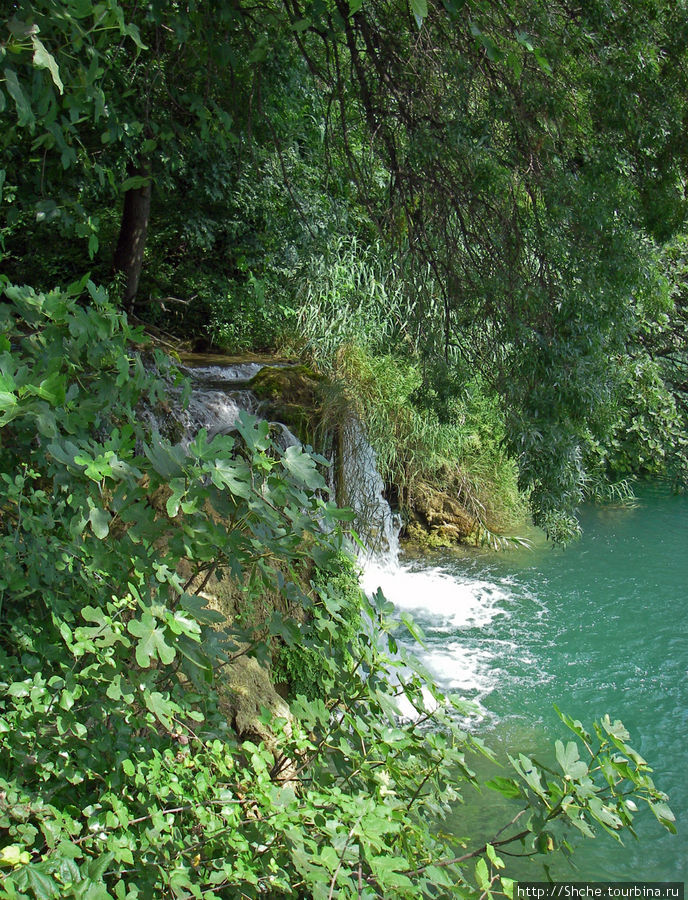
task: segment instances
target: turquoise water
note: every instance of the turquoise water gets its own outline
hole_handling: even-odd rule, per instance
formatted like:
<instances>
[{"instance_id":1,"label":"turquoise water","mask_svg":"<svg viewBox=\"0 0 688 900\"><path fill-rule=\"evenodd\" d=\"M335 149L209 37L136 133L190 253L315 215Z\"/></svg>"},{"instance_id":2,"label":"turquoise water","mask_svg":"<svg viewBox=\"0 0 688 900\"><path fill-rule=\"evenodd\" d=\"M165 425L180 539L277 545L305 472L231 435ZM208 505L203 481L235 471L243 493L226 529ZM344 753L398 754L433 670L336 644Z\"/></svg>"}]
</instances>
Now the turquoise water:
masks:
<instances>
[{"instance_id":1,"label":"turquoise water","mask_svg":"<svg viewBox=\"0 0 688 900\"><path fill-rule=\"evenodd\" d=\"M441 684L476 701L478 712L471 725L501 755L518 750L543 758L558 737L566 740L568 733L553 711L552 703L587 725L605 713L622 720L631 734L631 744L653 765L655 784L667 793L677 818L678 836L665 833L648 810L635 818L640 841L627 837L622 847L603 834L593 841L583 840L574 856L579 871L573 872L564 859L552 863L551 876L562 879L688 881L688 497L674 497L660 487L643 489L637 508L586 508L582 514L583 539L562 551L541 543L531 551L483 552L404 563L400 571L378 577L388 597L399 606L411 610L429 638L427 651L420 654ZM455 833L488 836L507 820L510 805L489 791L487 797L467 797L448 826ZM531 861L516 862L514 876L536 878L542 874Z\"/></svg>"}]
</instances>

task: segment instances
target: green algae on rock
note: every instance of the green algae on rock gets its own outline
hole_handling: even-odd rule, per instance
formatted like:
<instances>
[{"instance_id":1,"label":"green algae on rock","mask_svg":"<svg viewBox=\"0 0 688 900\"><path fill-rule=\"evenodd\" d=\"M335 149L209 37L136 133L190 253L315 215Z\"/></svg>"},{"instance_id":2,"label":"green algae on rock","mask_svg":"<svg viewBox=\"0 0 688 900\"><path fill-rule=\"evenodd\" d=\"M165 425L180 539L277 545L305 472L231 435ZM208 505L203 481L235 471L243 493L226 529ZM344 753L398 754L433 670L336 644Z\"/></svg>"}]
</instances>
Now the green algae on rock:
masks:
<instances>
[{"instance_id":1,"label":"green algae on rock","mask_svg":"<svg viewBox=\"0 0 688 900\"><path fill-rule=\"evenodd\" d=\"M304 364L290 366L265 366L248 382L248 386L261 401L260 412L268 418L281 422L291 429L303 443L315 446L316 433L322 417L323 389L324 377Z\"/></svg>"}]
</instances>

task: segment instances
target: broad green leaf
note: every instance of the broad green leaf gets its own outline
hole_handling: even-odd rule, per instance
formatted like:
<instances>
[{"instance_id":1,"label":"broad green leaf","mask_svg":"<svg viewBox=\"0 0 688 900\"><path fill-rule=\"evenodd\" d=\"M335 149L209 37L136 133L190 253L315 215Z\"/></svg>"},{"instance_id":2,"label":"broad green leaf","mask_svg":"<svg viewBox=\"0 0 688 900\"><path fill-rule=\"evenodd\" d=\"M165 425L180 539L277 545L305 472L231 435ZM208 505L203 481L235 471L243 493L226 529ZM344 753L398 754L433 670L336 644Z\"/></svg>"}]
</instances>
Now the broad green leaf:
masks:
<instances>
[{"instance_id":1,"label":"broad green leaf","mask_svg":"<svg viewBox=\"0 0 688 900\"><path fill-rule=\"evenodd\" d=\"M56 372L41 381L36 390L36 394L53 405L59 405L64 404L66 393L66 378L61 372Z\"/></svg>"},{"instance_id":2,"label":"broad green leaf","mask_svg":"<svg viewBox=\"0 0 688 900\"><path fill-rule=\"evenodd\" d=\"M173 718L180 708L161 693L156 691L150 692L144 691L144 699L146 706L156 717L166 729L171 730Z\"/></svg>"},{"instance_id":3,"label":"broad green leaf","mask_svg":"<svg viewBox=\"0 0 688 900\"><path fill-rule=\"evenodd\" d=\"M40 864L36 865L28 865L25 871L29 888L36 900L53 900L60 896L60 888L54 878L45 872Z\"/></svg>"},{"instance_id":4,"label":"broad green leaf","mask_svg":"<svg viewBox=\"0 0 688 900\"><path fill-rule=\"evenodd\" d=\"M124 29L124 33L132 39L139 51L148 49L141 39L139 28L135 23L128 23Z\"/></svg>"},{"instance_id":5,"label":"broad green leaf","mask_svg":"<svg viewBox=\"0 0 688 900\"><path fill-rule=\"evenodd\" d=\"M108 536L111 517L110 513L105 510L94 507L90 510L89 519L93 531L96 537L101 540Z\"/></svg>"},{"instance_id":6,"label":"broad green leaf","mask_svg":"<svg viewBox=\"0 0 688 900\"><path fill-rule=\"evenodd\" d=\"M425 636L421 628L408 613L402 612L400 616L402 622L408 631L418 644L419 644L424 648L426 647Z\"/></svg>"},{"instance_id":7,"label":"broad green leaf","mask_svg":"<svg viewBox=\"0 0 688 900\"><path fill-rule=\"evenodd\" d=\"M175 518L181 505L181 499L186 491L186 480L183 478L175 478L168 483L171 490L170 496L166 502L166 509L167 513L170 518Z\"/></svg>"},{"instance_id":8,"label":"broad green leaf","mask_svg":"<svg viewBox=\"0 0 688 900\"><path fill-rule=\"evenodd\" d=\"M30 855L27 851L23 850L21 846L14 844L10 844L0 849L0 866L6 866L15 867L21 865L25 865L29 863L31 859Z\"/></svg>"},{"instance_id":9,"label":"broad green leaf","mask_svg":"<svg viewBox=\"0 0 688 900\"><path fill-rule=\"evenodd\" d=\"M518 761L509 756L508 757L511 763L522 778L539 796L544 798L545 794L541 779L541 774L532 761L523 754L519 754Z\"/></svg>"},{"instance_id":10,"label":"broad green leaf","mask_svg":"<svg viewBox=\"0 0 688 900\"><path fill-rule=\"evenodd\" d=\"M589 742L592 736L583 728L582 724L579 720L575 720L560 710L556 704L553 704L555 711L561 720L567 727L581 738L584 742Z\"/></svg>"},{"instance_id":11,"label":"broad green leaf","mask_svg":"<svg viewBox=\"0 0 688 900\"><path fill-rule=\"evenodd\" d=\"M216 624L226 621L226 616L217 610L209 608L207 604L207 600L197 595L183 593L180 599L180 606L185 610L199 622L206 625Z\"/></svg>"},{"instance_id":12,"label":"broad green leaf","mask_svg":"<svg viewBox=\"0 0 688 900\"><path fill-rule=\"evenodd\" d=\"M395 888L408 890L412 888L413 884L409 878L402 873L409 868L408 862L407 858L390 856L388 857L378 857L370 860L371 867L376 878L382 886L391 889Z\"/></svg>"},{"instance_id":13,"label":"broad green leaf","mask_svg":"<svg viewBox=\"0 0 688 900\"><path fill-rule=\"evenodd\" d=\"M95 881L101 881L108 868L113 860L113 854L110 852L103 852L94 858L89 860L84 867L84 871L86 875Z\"/></svg>"},{"instance_id":14,"label":"broad green leaf","mask_svg":"<svg viewBox=\"0 0 688 900\"><path fill-rule=\"evenodd\" d=\"M120 190L123 194L131 190L140 190L141 188L149 186L151 182L151 176L131 176L124 181L120 186Z\"/></svg>"},{"instance_id":15,"label":"broad green leaf","mask_svg":"<svg viewBox=\"0 0 688 900\"><path fill-rule=\"evenodd\" d=\"M346 507L338 507L332 503L328 503L324 505L324 510L329 519L336 521L353 522L356 518L356 514L353 509Z\"/></svg>"},{"instance_id":16,"label":"broad green leaf","mask_svg":"<svg viewBox=\"0 0 688 900\"><path fill-rule=\"evenodd\" d=\"M245 411L241 411L238 418L237 427L247 446L253 453L267 450L271 443L269 436L270 432L270 426L268 422L264 420L259 420Z\"/></svg>"},{"instance_id":17,"label":"broad green leaf","mask_svg":"<svg viewBox=\"0 0 688 900\"><path fill-rule=\"evenodd\" d=\"M550 63L544 55L538 48L533 48L533 54L539 67L547 74L550 75L552 74L552 69Z\"/></svg>"},{"instance_id":18,"label":"broad green leaf","mask_svg":"<svg viewBox=\"0 0 688 900\"><path fill-rule=\"evenodd\" d=\"M648 801L650 807L659 822L673 834L677 833L675 822L675 816L673 812L666 802L662 801L656 802Z\"/></svg>"},{"instance_id":19,"label":"broad green leaf","mask_svg":"<svg viewBox=\"0 0 688 900\"><path fill-rule=\"evenodd\" d=\"M159 434L154 434L150 445L144 444L144 452L152 464L156 472L164 478L169 479L182 474L186 455L181 447L172 447L162 441Z\"/></svg>"},{"instance_id":20,"label":"broad green leaf","mask_svg":"<svg viewBox=\"0 0 688 900\"><path fill-rule=\"evenodd\" d=\"M34 49L33 62L35 67L48 69L55 85L62 95L64 89L63 84L59 73L59 69L55 59L47 50L41 41L36 36L32 36L32 41Z\"/></svg>"},{"instance_id":21,"label":"broad green leaf","mask_svg":"<svg viewBox=\"0 0 688 900\"><path fill-rule=\"evenodd\" d=\"M19 83L17 76L14 70L7 66L4 71L7 91L15 102L18 116L18 124L21 126L32 126L35 122L35 117L28 99Z\"/></svg>"},{"instance_id":22,"label":"broad green leaf","mask_svg":"<svg viewBox=\"0 0 688 900\"><path fill-rule=\"evenodd\" d=\"M219 458L214 461L214 466L210 473L211 480L215 486L221 490L225 487L236 496L246 499L251 495L251 474L249 468L243 460L230 460Z\"/></svg>"},{"instance_id":23,"label":"broad green leaf","mask_svg":"<svg viewBox=\"0 0 688 900\"><path fill-rule=\"evenodd\" d=\"M588 767L586 763L580 760L578 747L575 742L571 741L565 745L558 739L555 743L556 758L566 777L570 780L577 780L588 774Z\"/></svg>"},{"instance_id":24,"label":"broad green leaf","mask_svg":"<svg viewBox=\"0 0 688 900\"><path fill-rule=\"evenodd\" d=\"M283 456L283 463L286 469L297 479L312 490L324 489L326 484L322 476L318 471L315 463L311 456L304 452L300 447L294 446L288 447Z\"/></svg>"},{"instance_id":25,"label":"broad green leaf","mask_svg":"<svg viewBox=\"0 0 688 900\"><path fill-rule=\"evenodd\" d=\"M593 817L602 824L613 829L618 829L622 824L621 820L615 812L610 808L604 805L603 801L598 796L593 796L588 799L587 804L590 811Z\"/></svg>"},{"instance_id":26,"label":"broad green leaf","mask_svg":"<svg viewBox=\"0 0 688 900\"><path fill-rule=\"evenodd\" d=\"M94 6L92 0L69 0L69 4L70 14L79 19L88 17L93 14Z\"/></svg>"},{"instance_id":27,"label":"broad green leaf","mask_svg":"<svg viewBox=\"0 0 688 900\"><path fill-rule=\"evenodd\" d=\"M486 854L493 866L498 869L503 869L505 865L502 859L498 857L494 848L491 844L486 844Z\"/></svg>"},{"instance_id":28,"label":"broad green leaf","mask_svg":"<svg viewBox=\"0 0 688 900\"><path fill-rule=\"evenodd\" d=\"M484 859L480 858L477 862L475 868L475 872L476 880L480 889L483 891L489 890L490 886L490 879L487 865Z\"/></svg>"},{"instance_id":29,"label":"broad green leaf","mask_svg":"<svg viewBox=\"0 0 688 900\"><path fill-rule=\"evenodd\" d=\"M410 0L411 10L418 26L420 28L424 19L427 17L428 9L427 0Z\"/></svg>"},{"instance_id":30,"label":"broad green leaf","mask_svg":"<svg viewBox=\"0 0 688 900\"><path fill-rule=\"evenodd\" d=\"M521 791L518 785L513 779L509 779L502 776L497 776L485 782L485 786L500 793L504 796L510 798L517 798L521 796Z\"/></svg>"},{"instance_id":31,"label":"broad green leaf","mask_svg":"<svg viewBox=\"0 0 688 900\"><path fill-rule=\"evenodd\" d=\"M601 726L607 734L621 741L626 741L630 738L630 734L623 724L620 720L615 720L612 722L609 715L606 713L600 721Z\"/></svg>"},{"instance_id":32,"label":"broad green leaf","mask_svg":"<svg viewBox=\"0 0 688 900\"><path fill-rule=\"evenodd\" d=\"M145 613L140 620L130 621L127 626L130 633L139 639L136 648L136 655L137 663L143 668L149 668L152 658L158 657L163 664L168 665L175 659L175 649L165 641L165 631L160 627L149 613Z\"/></svg>"}]
</instances>

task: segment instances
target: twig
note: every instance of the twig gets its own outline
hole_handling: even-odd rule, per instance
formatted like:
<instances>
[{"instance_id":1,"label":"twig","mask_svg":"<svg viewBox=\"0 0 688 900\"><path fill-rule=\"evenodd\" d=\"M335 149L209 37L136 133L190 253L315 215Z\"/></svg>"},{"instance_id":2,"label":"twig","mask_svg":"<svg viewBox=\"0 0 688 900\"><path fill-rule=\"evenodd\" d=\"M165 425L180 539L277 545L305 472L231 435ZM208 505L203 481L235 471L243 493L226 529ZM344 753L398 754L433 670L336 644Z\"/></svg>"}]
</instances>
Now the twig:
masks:
<instances>
[{"instance_id":1,"label":"twig","mask_svg":"<svg viewBox=\"0 0 688 900\"><path fill-rule=\"evenodd\" d=\"M328 900L332 900L336 883L337 877L343 863L344 858L350 842L355 830L362 820L364 813L361 814L350 830L341 853L339 861L331 880L328 896ZM359 861L359 897L360 895L360 882L361 874Z\"/></svg>"}]
</instances>

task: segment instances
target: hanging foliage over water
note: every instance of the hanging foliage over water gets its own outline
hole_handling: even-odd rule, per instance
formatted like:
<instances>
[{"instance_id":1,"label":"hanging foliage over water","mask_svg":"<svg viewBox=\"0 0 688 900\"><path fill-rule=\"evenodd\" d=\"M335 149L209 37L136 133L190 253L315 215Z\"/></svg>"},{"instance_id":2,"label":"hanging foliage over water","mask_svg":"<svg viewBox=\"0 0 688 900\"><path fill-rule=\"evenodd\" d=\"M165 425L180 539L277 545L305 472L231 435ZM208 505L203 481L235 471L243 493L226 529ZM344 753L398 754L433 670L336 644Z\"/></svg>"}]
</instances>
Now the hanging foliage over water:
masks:
<instances>
[{"instance_id":1,"label":"hanging foliage over water","mask_svg":"<svg viewBox=\"0 0 688 900\"><path fill-rule=\"evenodd\" d=\"M617 834L632 825L637 803L647 803L663 826L673 830L673 814L621 724L605 717L589 735L579 723L562 717L575 739L556 745L557 770L544 769L524 754L513 758L514 777L497 776L488 785L531 811L487 844L458 848L431 828L475 781L467 754L479 747L456 722L467 710L459 697L444 697L394 638L400 632L424 639L408 615L399 622L381 593L368 600L352 581L352 563L343 561L340 522L351 517L328 501L321 460L293 446L280 454L270 438L268 424L246 416L234 436L199 433L186 451L146 429L140 408L163 400L170 381L152 373L131 345L143 340L90 281L45 294L3 282L0 413L0 547L4 562L0 580L0 667L0 897L13 900L65 898L242 897L435 897L439 886L448 895L514 894L499 847L525 845L525 852L570 851L570 832ZM248 728L230 716L233 673L249 653L266 664L277 645L281 667L299 675L303 689L284 716L263 707ZM208 592L216 580L232 583L242 600L232 622Z\"/></svg>"}]
</instances>

